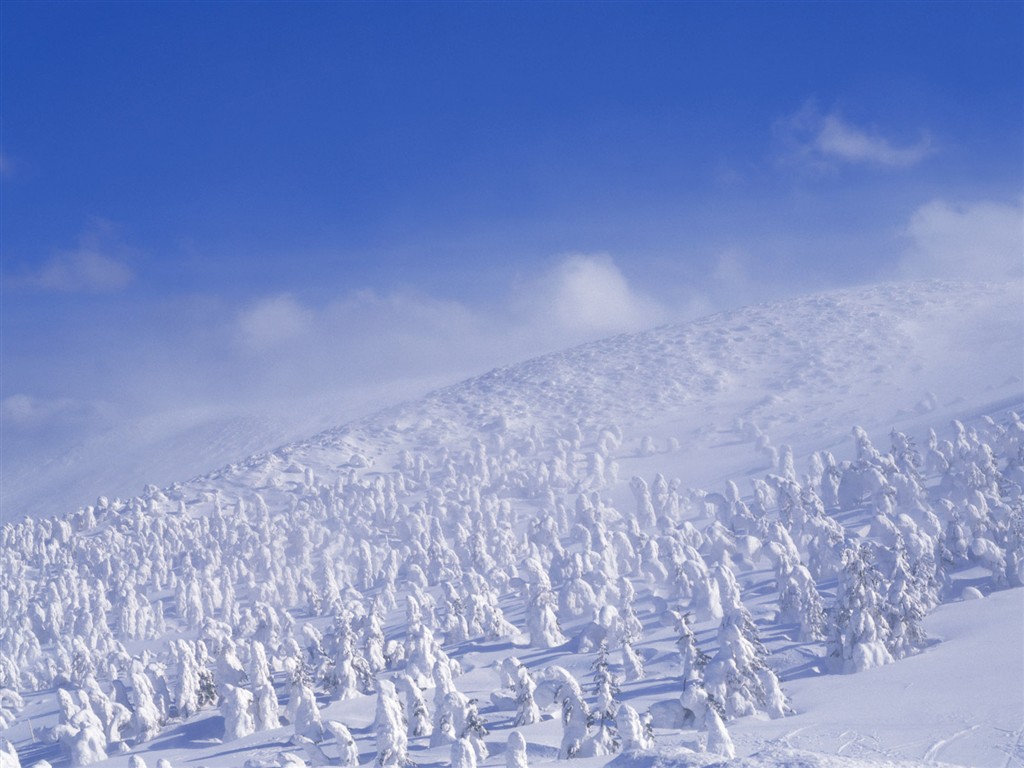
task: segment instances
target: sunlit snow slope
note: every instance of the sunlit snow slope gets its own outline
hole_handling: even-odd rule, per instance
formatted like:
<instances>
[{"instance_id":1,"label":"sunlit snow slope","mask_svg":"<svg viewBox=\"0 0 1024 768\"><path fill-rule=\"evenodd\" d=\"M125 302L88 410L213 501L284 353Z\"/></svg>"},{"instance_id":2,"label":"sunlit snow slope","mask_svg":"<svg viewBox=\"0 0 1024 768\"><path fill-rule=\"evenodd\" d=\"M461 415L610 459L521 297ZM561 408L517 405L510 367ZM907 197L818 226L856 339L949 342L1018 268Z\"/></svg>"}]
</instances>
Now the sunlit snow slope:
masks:
<instances>
[{"instance_id":1,"label":"sunlit snow slope","mask_svg":"<svg viewBox=\"0 0 1024 768\"><path fill-rule=\"evenodd\" d=\"M249 472L266 471L286 456L331 476L355 451L389 469L395 452L405 447L462 446L472 437L503 430L519 433L560 431L572 422L589 431L617 423L628 435L627 448L638 449L641 436L652 435L661 453L674 437L681 445L662 460L636 462L636 449L619 457L625 475L635 465L681 478L684 485L711 487L739 472L767 468L751 445L737 445L753 424L777 446L789 442L796 453L848 445L851 426L857 424L872 432L944 424L951 417L1019 405L1024 386L1024 298L1020 284L986 285L928 282L863 288L745 308L695 322L615 337L494 371L287 448L217 475L217 482L249 482Z\"/></svg>"},{"instance_id":2,"label":"sunlit snow slope","mask_svg":"<svg viewBox=\"0 0 1024 768\"><path fill-rule=\"evenodd\" d=\"M1023 765L1024 756L1024 421L1024 293L1021 285L929 282L866 287L763 305L597 342L497 370L292 444L143 495L19 522L5 508L0 586L0 728L0 764L32 764L126 766L165 759L173 766L405 765L485 768L564 765L669 768L689 766Z\"/></svg>"}]
</instances>

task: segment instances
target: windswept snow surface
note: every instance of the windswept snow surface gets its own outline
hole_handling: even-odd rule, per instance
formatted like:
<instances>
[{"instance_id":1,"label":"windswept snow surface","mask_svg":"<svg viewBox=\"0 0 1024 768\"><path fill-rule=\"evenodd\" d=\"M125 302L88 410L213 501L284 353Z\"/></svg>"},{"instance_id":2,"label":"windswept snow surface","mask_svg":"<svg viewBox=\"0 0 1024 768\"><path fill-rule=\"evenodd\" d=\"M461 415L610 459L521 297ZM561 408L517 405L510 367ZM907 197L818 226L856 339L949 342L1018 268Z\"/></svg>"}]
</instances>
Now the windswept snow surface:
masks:
<instances>
[{"instance_id":1,"label":"windswept snow surface","mask_svg":"<svg viewBox=\"0 0 1024 768\"><path fill-rule=\"evenodd\" d=\"M1024 299L1021 283L972 284L933 282L883 285L754 306L689 323L611 338L494 371L432 394L217 473L214 481L248 486L275 462L294 460L333 477L351 454L358 453L388 469L402 448L465 447L471 439L503 431L526 433L535 425L542 435L561 434L570 423L592 431L618 424L627 438L617 458L621 475L662 473L680 479L684 487L719 488L723 481L765 472L770 465L746 438L756 426L775 447L789 443L798 457L812 450L850 448L849 431L856 423L875 435L943 425L951 419L1019 405L1024 387ZM652 435L658 457L640 456L640 440ZM617 500L628 497L628 488L611 489ZM681 444L669 452L672 437Z\"/></svg>"},{"instance_id":2,"label":"windswept snow surface","mask_svg":"<svg viewBox=\"0 0 1024 768\"><path fill-rule=\"evenodd\" d=\"M457 750L441 735L408 735L408 758L420 765L505 766L509 733L522 732L529 766L558 765L561 751L582 768L673 768L685 766L1024 765L1024 527L1020 461L1024 453L1024 296L1021 285L931 282L867 287L760 306L597 342L501 369L160 491L44 521L15 522L5 510L0 661L0 725L25 765L87 763L86 735L106 745L106 766L128 766L133 755L175 766L342 765L347 726L361 765L399 765L404 747L387 726L390 702L378 682L411 673L436 731L455 725L467 739ZM603 704L593 682L601 635L610 646L611 710L627 705L650 718L653 748L594 755ZM807 637L780 602L780 583L800 560L828 614L819 638ZM256 727L224 702L264 697L270 690L280 702L281 725ZM516 725L518 704L508 674L533 678L540 720ZM684 674L677 616L690 611L694 646L715 659ZM723 718L731 746L696 727L714 720L708 706ZM789 698L785 717L770 700L771 669ZM644 677L626 681L625 643L644 667ZM148 686L153 686L155 730L143 737ZM416 722L416 708L398 679L406 720ZM906 605L930 614L901 624ZM224 741L227 710L237 739ZM563 719L583 735L574 747ZM712 588L725 610L701 597Z\"/></svg>"},{"instance_id":3,"label":"windswept snow surface","mask_svg":"<svg viewBox=\"0 0 1024 768\"><path fill-rule=\"evenodd\" d=\"M145 485L163 486L197 476L240 457L265 452L337 424L340 420L357 418L404 399L418 397L447 381L409 380L367 390L351 389L307 398L300 401L275 401L238 407L210 406L162 411L101 426L84 434L72 433L58 443L38 440L9 424L4 435L3 482L0 486L0 499L6 518L45 515L95 501L98 496L129 496L142 491Z\"/></svg>"}]
</instances>

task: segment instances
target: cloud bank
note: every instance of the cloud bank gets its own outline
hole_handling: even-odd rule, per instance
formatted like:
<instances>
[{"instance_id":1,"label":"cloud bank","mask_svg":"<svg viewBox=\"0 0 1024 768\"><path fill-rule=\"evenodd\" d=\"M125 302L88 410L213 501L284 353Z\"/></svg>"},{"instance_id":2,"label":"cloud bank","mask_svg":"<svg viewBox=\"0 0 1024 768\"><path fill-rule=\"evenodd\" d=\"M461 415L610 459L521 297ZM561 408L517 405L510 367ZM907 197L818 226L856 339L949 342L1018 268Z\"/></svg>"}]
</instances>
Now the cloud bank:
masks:
<instances>
[{"instance_id":1,"label":"cloud bank","mask_svg":"<svg viewBox=\"0 0 1024 768\"><path fill-rule=\"evenodd\" d=\"M111 223L103 220L95 220L80 237L76 248L58 251L38 270L24 278L27 284L41 290L68 293L80 292L89 293L106 293L119 291L127 286L133 279L133 273L128 263L133 254L132 250L124 243Z\"/></svg>"},{"instance_id":2,"label":"cloud bank","mask_svg":"<svg viewBox=\"0 0 1024 768\"><path fill-rule=\"evenodd\" d=\"M932 277L999 280L1024 277L1024 199L1012 203L981 201L968 203L933 200L916 209L901 234L907 246L899 266L899 274L904 277Z\"/></svg>"},{"instance_id":3,"label":"cloud bank","mask_svg":"<svg viewBox=\"0 0 1024 768\"><path fill-rule=\"evenodd\" d=\"M398 290L384 294L368 290L354 291L321 305L305 303L290 293L256 298L237 310L230 322L229 346L221 352L235 367L257 369L245 377L251 383L264 384L268 391L295 391L296 387L327 386L386 380L394 377L451 375L451 381L484 369L604 336L653 326L674 317L659 302L635 288L609 256L575 254L563 258L542 273L519 280L502 298L476 304L442 299L410 290Z\"/></svg>"}]
</instances>

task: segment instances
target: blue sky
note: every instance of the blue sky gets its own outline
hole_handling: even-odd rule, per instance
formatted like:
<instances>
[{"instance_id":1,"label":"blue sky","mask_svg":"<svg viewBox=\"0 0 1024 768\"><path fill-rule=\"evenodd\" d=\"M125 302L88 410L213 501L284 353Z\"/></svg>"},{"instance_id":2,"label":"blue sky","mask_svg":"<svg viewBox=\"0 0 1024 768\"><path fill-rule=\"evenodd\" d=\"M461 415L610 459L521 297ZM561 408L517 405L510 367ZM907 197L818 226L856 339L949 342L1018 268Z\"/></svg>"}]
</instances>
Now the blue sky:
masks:
<instances>
[{"instance_id":1,"label":"blue sky","mask_svg":"<svg viewBox=\"0 0 1024 768\"><path fill-rule=\"evenodd\" d=\"M1024 4L1018 3L26 3L1 3L3 412L8 442L31 434L44 441L161 408L201 404L262 402L408 376L454 377L585 339L775 296L895 277L1020 274Z\"/></svg>"}]
</instances>

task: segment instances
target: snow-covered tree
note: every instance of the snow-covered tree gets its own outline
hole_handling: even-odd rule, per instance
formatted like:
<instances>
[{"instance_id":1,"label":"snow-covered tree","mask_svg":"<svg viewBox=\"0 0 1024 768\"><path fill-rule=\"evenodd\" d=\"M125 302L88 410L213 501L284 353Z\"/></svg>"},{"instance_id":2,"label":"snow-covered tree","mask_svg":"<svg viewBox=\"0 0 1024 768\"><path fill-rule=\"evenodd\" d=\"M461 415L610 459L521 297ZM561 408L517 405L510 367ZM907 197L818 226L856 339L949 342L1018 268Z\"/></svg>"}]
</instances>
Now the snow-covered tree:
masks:
<instances>
[{"instance_id":1,"label":"snow-covered tree","mask_svg":"<svg viewBox=\"0 0 1024 768\"><path fill-rule=\"evenodd\" d=\"M271 672L264 647L260 642L253 640L250 651L250 678L252 682L254 727L257 732L278 727L280 723L278 698L271 677Z\"/></svg>"},{"instance_id":2,"label":"snow-covered tree","mask_svg":"<svg viewBox=\"0 0 1024 768\"><path fill-rule=\"evenodd\" d=\"M926 642L926 635L921 623L928 609L928 599L923 593L922 585L912 572L904 552L900 550L896 552L888 591L883 608L885 620L889 630L885 646L896 660L914 653L923 648Z\"/></svg>"},{"instance_id":3,"label":"snow-covered tree","mask_svg":"<svg viewBox=\"0 0 1024 768\"><path fill-rule=\"evenodd\" d=\"M809 570L800 563L793 564L783 555L777 570L777 581L779 585L779 605L781 621L799 624L799 640L815 642L824 638L825 613L821 598Z\"/></svg>"},{"instance_id":4,"label":"snow-covered tree","mask_svg":"<svg viewBox=\"0 0 1024 768\"><path fill-rule=\"evenodd\" d=\"M615 697L619 692L618 683L609 667L607 643L602 643L592 668L594 672L593 691L595 698L596 709L592 711L590 725L596 729L591 739L593 755L604 755L613 754L618 748L620 741L615 722L615 714L617 707Z\"/></svg>"},{"instance_id":5,"label":"snow-covered tree","mask_svg":"<svg viewBox=\"0 0 1024 768\"><path fill-rule=\"evenodd\" d=\"M326 730L334 737L338 754L338 761L343 768L354 768L358 765L359 753L357 744L348 728L338 721L328 720L325 724Z\"/></svg>"},{"instance_id":6,"label":"snow-covered tree","mask_svg":"<svg viewBox=\"0 0 1024 768\"><path fill-rule=\"evenodd\" d=\"M161 730L163 717L155 702L156 696L154 686L139 662L133 660L130 672L130 678L132 686L132 697L133 701L131 727L136 743L141 743L149 741L157 736Z\"/></svg>"},{"instance_id":7,"label":"snow-covered tree","mask_svg":"<svg viewBox=\"0 0 1024 768\"><path fill-rule=\"evenodd\" d=\"M528 768L527 745L525 739L518 730L512 730L508 737L505 753L505 764L506 768Z\"/></svg>"},{"instance_id":8,"label":"snow-covered tree","mask_svg":"<svg viewBox=\"0 0 1024 768\"><path fill-rule=\"evenodd\" d=\"M831 610L831 621L828 648L829 654L841 672L856 672L890 663L893 659L885 644L888 628L882 613L882 600L880 592L882 577L873 564L870 550L866 545L856 549L848 549L844 554L844 566L840 576L836 600Z\"/></svg>"},{"instance_id":9,"label":"snow-covered tree","mask_svg":"<svg viewBox=\"0 0 1024 768\"><path fill-rule=\"evenodd\" d=\"M401 704L394 686L390 681L384 680L379 682L376 715L374 727L376 733L377 753L374 764L379 768L401 768L409 763L408 748L407 726Z\"/></svg>"},{"instance_id":10,"label":"snow-covered tree","mask_svg":"<svg viewBox=\"0 0 1024 768\"><path fill-rule=\"evenodd\" d=\"M21 768L21 764L16 750L11 742L5 738L0 737L0 768ZM525 764L521 768L525 768ZM512 768L512 766L507 767Z\"/></svg>"},{"instance_id":11,"label":"snow-covered tree","mask_svg":"<svg viewBox=\"0 0 1024 768\"><path fill-rule=\"evenodd\" d=\"M473 746L467 738L460 738L452 743L451 750L450 764L451 768L476 768L478 763L476 752Z\"/></svg>"},{"instance_id":12,"label":"snow-covered tree","mask_svg":"<svg viewBox=\"0 0 1024 768\"><path fill-rule=\"evenodd\" d=\"M474 751L478 761L484 761L488 756L488 750L484 738L488 733L485 724L478 711L475 700L467 698L461 694L449 693L446 697L448 710L452 715L452 724L453 730L458 740L467 742Z\"/></svg>"},{"instance_id":13,"label":"snow-covered tree","mask_svg":"<svg viewBox=\"0 0 1024 768\"><path fill-rule=\"evenodd\" d=\"M547 674L556 682L555 699L560 705L563 734L558 754L559 759L563 759L586 755L586 749L589 743L589 725L591 718L591 712L584 699L582 690L577 680L566 669L559 667L548 667Z\"/></svg>"},{"instance_id":14,"label":"snow-covered tree","mask_svg":"<svg viewBox=\"0 0 1024 768\"><path fill-rule=\"evenodd\" d=\"M404 674L396 676L395 681L396 688L404 693L406 698L405 713L408 724L408 735L412 737L429 736L433 729L426 700L422 692L409 675Z\"/></svg>"},{"instance_id":15,"label":"snow-covered tree","mask_svg":"<svg viewBox=\"0 0 1024 768\"><path fill-rule=\"evenodd\" d=\"M228 684L225 684L222 689L222 698L221 709L224 719L224 733L223 740L227 742L242 738L254 732L255 726L252 714L253 694L244 688Z\"/></svg>"},{"instance_id":16,"label":"snow-covered tree","mask_svg":"<svg viewBox=\"0 0 1024 768\"><path fill-rule=\"evenodd\" d=\"M24 707L24 701L22 697L16 690L9 688L0 688L0 730L5 730L11 727L17 720L19 714Z\"/></svg>"},{"instance_id":17,"label":"snow-covered tree","mask_svg":"<svg viewBox=\"0 0 1024 768\"><path fill-rule=\"evenodd\" d=\"M767 653L757 636L756 629L749 617L738 611L732 611L723 618L718 634L719 649L704 670L704 685L709 695L722 704L725 715L732 718L739 717L761 711L774 718L784 716L787 710L787 703L774 672L764 663Z\"/></svg>"},{"instance_id":18,"label":"snow-covered tree","mask_svg":"<svg viewBox=\"0 0 1024 768\"><path fill-rule=\"evenodd\" d=\"M525 666L519 665L515 671L514 688L517 711L513 722L515 726L529 725L540 721L540 711L535 699L535 693L537 686L532 674L527 670Z\"/></svg>"},{"instance_id":19,"label":"snow-covered tree","mask_svg":"<svg viewBox=\"0 0 1024 768\"><path fill-rule=\"evenodd\" d=\"M308 673L301 663L296 663L293 658L290 665L291 681L291 689L286 712L289 721L293 726L295 734L309 739L315 743L321 742L324 736L322 719L309 678Z\"/></svg>"},{"instance_id":20,"label":"snow-covered tree","mask_svg":"<svg viewBox=\"0 0 1024 768\"><path fill-rule=\"evenodd\" d=\"M567 639L561 630L555 609L556 601L550 590L542 588L535 588L527 606L527 625L530 635L530 645L542 648L554 648L566 643Z\"/></svg>"},{"instance_id":21,"label":"snow-covered tree","mask_svg":"<svg viewBox=\"0 0 1024 768\"><path fill-rule=\"evenodd\" d=\"M684 684L689 680L702 677L704 669L709 661L710 657L699 649L695 636L690 625L690 613L672 612L678 636L676 646L678 650L682 667L681 678Z\"/></svg>"},{"instance_id":22,"label":"snow-covered tree","mask_svg":"<svg viewBox=\"0 0 1024 768\"><path fill-rule=\"evenodd\" d=\"M715 708L708 706L705 711L705 717L703 727L707 734L705 748L707 752L731 759L735 757L735 748L724 723Z\"/></svg>"},{"instance_id":23,"label":"snow-covered tree","mask_svg":"<svg viewBox=\"0 0 1024 768\"><path fill-rule=\"evenodd\" d=\"M632 682L645 678L645 673L643 661L641 657L636 651L630 641L627 640L622 643L621 651L624 673L624 679L628 682Z\"/></svg>"},{"instance_id":24,"label":"snow-covered tree","mask_svg":"<svg viewBox=\"0 0 1024 768\"><path fill-rule=\"evenodd\" d=\"M202 683L201 668L190 643L180 640L172 644L172 649L177 658L177 673L175 695L175 703L180 717L187 718L199 711L202 693L201 688Z\"/></svg>"},{"instance_id":25,"label":"snow-covered tree","mask_svg":"<svg viewBox=\"0 0 1024 768\"><path fill-rule=\"evenodd\" d=\"M620 705L616 714L616 723L618 732L622 740L622 751L625 753L652 748L654 744L653 731L648 720L643 719L634 708L627 704Z\"/></svg>"}]
</instances>

